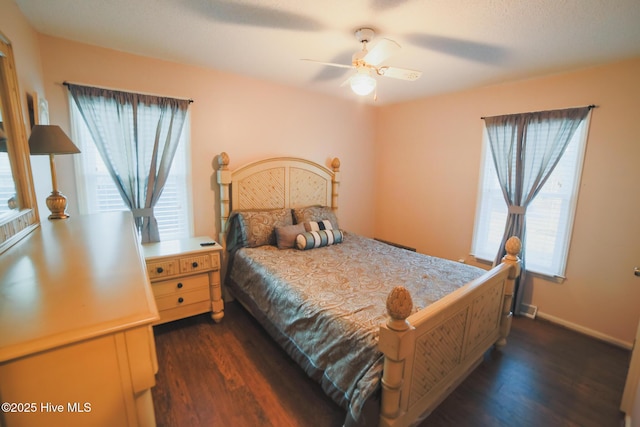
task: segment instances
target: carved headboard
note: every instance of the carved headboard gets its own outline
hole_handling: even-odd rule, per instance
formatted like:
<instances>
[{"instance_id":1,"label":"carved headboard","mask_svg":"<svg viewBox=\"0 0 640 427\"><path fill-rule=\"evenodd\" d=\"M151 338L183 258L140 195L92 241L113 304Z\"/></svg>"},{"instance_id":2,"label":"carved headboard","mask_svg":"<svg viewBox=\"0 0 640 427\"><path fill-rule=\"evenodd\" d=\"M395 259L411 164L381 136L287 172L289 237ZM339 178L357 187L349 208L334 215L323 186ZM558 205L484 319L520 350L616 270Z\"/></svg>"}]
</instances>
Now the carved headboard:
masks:
<instances>
[{"instance_id":1,"label":"carved headboard","mask_svg":"<svg viewBox=\"0 0 640 427\"><path fill-rule=\"evenodd\" d=\"M218 156L219 168L217 174L217 180L220 187L220 240L222 241L229 215L232 210L290 208L314 205L330 206L335 212L338 208L339 171L340 163L338 157L332 160L330 169L311 161L299 158L287 157L270 158L250 163L232 171L228 170L229 160L228 154L223 152Z\"/></svg>"}]
</instances>

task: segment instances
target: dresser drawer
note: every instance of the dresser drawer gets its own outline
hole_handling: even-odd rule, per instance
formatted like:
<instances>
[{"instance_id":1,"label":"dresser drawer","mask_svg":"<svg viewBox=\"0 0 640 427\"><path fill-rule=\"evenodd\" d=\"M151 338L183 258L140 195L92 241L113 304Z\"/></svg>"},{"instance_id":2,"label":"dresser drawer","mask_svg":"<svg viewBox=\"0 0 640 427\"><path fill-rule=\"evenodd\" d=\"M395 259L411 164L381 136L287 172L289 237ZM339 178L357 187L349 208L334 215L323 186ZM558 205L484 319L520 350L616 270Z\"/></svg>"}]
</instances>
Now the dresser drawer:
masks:
<instances>
[{"instance_id":1,"label":"dresser drawer","mask_svg":"<svg viewBox=\"0 0 640 427\"><path fill-rule=\"evenodd\" d=\"M183 257L179 259L180 267L180 273L187 273L210 270L219 268L219 257L217 253L215 254L210 254L196 255L187 257Z\"/></svg>"},{"instance_id":2,"label":"dresser drawer","mask_svg":"<svg viewBox=\"0 0 640 427\"><path fill-rule=\"evenodd\" d=\"M177 294L187 292L201 288L207 288L209 285L209 278L207 274L200 274L202 275L197 275L173 279L169 279L164 281L158 282L152 284L153 293L156 298L172 294Z\"/></svg>"},{"instance_id":3,"label":"dresser drawer","mask_svg":"<svg viewBox=\"0 0 640 427\"><path fill-rule=\"evenodd\" d=\"M147 263L147 269L150 279L152 280L160 278L173 276L179 274L179 264L177 260L173 259L169 259L156 262L151 262Z\"/></svg>"},{"instance_id":4,"label":"dresser drawer","mask_svg":"<svg viewBox=\"0 0 640 427\"><path fill-rule=\"evenodd\" d=\"M209 287L186 292L182 292L156 298L156 303L159 311L170 309L200 302L210 302L210 296Z\"/></svg>"}]
</instances>

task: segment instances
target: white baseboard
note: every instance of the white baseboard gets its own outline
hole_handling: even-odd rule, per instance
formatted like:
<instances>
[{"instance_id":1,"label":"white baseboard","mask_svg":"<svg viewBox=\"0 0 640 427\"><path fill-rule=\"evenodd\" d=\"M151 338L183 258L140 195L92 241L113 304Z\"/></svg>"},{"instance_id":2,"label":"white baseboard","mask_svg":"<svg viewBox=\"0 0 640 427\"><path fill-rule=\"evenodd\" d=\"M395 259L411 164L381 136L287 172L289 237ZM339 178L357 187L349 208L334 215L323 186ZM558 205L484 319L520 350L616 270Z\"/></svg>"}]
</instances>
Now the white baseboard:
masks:
<instances>
[{"instance_id":1,"label":"white baseboard","mask_svg":"<svg viewBox=\"0 0 640 427\"><path fill-rule=\"evenodd\" d=\"M537 316L550 322L563 326L567 328L597 339L628 350L632 350L633 346L633 342L626 342L602 333L568 321L559 318L555 316L538 311Z\"/></svg>"}]
</instances>

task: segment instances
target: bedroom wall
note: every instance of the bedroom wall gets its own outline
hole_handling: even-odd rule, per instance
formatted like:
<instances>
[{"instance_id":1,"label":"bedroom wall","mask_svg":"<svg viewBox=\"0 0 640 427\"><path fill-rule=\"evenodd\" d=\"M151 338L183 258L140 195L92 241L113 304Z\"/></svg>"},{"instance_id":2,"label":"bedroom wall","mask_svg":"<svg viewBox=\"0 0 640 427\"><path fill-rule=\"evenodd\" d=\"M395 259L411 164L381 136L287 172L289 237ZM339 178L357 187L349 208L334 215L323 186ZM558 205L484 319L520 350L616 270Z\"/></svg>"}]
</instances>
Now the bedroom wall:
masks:
<instances>
[{"instance_id":1,"label":"bedroom wall","mask_svg":"<svg viewBox=\"0 0 640 427\"><path fill-rule=\"evenodd\" d=\"M340 187L339 216L342 227L366 235L372 235L374 222L371 212L374 198L373 187L361 185L373 180L373 153L372 108L345 100L336 99L224 72L152 59L47 36L41 34L40 43L51 122L69 131L67 88L62 85L63 81L183 98L191 98L195 101L191 106L191 163L195 235L217 236L219 191L215 180L214 159L221 151L227 151L231 160L230 169L267 156L296 156L308 158L328 167L333 156L339 157L342 164L342 183ZM71 201L76 200L72 156L60 156L59 186ZM70 212L78 211L72 205Z\"/></svg>"},{"instance_id":2,"label":"bedroom wall","mask_svg":"<svg viewBox=\"0 0 640 427\"><path fill-rule=\"evenodd\" d=\"M11 0L0 0L0 30L10 41L13 47L19 86L24 95L21 100L25 122L28 123L28 117L26 101L26 93L44 95L44 86L43 73L41 61L38 34L24 17L16 4ZM49 162L47 156L35 156L31 158L32 168L34 176L42 175L45 179L36 179L34 183L35 189L43 205L39 210L42 216L42 207L48 213L44 200L51 192L51 185L49 169ZM48 175L49 182L45 181ZM29 132L29 126L26 131Z\"/></svg>"},{"instance_id":3,"label":"bedroom wall","mask_svg":"<svg viewBox=\"0 0 640 427\"><path fill-rule=\"evenodd\" d=\"M593 111L565 281L558 283L528 275L524 302L538 307L538 315L624 346L631 346L640 314L640 277L634 277L633 268L640 265L640 200L637 196L640 182L640 79L640 57L628 61L572 72L438 96L379 108L376 112L376 167L377 171L376 236L416 247L419 251L457 260L463 258L470 263L475 263L469 255L474 224L482 140L482 116L486 116L596 104L598 108Z\"/></svg>"},{"instance_id":4,"label":"bedroom wall","mask_svg":"<svg viewBox=\"0 0 640 427\"><path fill-rule=\"evenodd\" d=\"M26 92L30 93L36 91L43 92L43 80L39 46L37 33L26 20L15 3L10 0L0 0L0 32L10 39L13 47L19 83L20 87L25 93L25 98L22 102L26 104ZM26 111L26 105L22 108Z\"/></svg>"}]
</instances>

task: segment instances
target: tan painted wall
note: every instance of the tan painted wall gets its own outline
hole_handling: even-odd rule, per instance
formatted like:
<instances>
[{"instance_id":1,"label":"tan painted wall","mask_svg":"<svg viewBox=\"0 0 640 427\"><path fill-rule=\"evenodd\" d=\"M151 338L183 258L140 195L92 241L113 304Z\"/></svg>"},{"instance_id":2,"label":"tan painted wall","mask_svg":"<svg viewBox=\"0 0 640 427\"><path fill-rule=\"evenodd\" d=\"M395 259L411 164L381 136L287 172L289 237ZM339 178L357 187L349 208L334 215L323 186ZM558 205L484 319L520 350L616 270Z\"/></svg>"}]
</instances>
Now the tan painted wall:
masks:
<instances>
[{"instance_id":1,"label":"tan painted wall","mask_svg":"<svg viewBox=\"0 0 640 427\"><path fill-rule=\"evenodd\" d=\"M596 104L598 108L593 111L565 282L560 284L529 276L524 301L537 306L541 315L624 345L631 345L640 314L640 278L633 276L633 267L640 264L640 166L640 58L629 61L573 72L439 96L381 108L376 111L376 163L377 167L376 236L416 247L420 251L451 259L464 258L471 263L470 251L476 204L482 137L483 116Z\"/></svg>"},{"instance_id":2,"label":"tan painted wall","mask_svg":"<svg viewBox=\"0 0 640 427\"><path fill-rule=\"evenodd\" d=\"M20 88L24 91L25 97L22 104L26 104L26 93L37 92L43 93L43 80L38 39L38 34L26 20L13 0L0 0L0 32L10 39L13 47ZM25 112L26 118L26 105L22 105Z\"/></svg>"},{"instance_id":3,"label":"tan painted wall","mask_svg":"<svg viewBox=\"0 0 640 427\"><path fill-rule=\"evenodd\" d=\"M343 167L339 217L343 227L367 235L373 234L373 219L369 214L373 205L373 187L360 185L373 179L373 109L350 102L213 70L156 60L46 36L40 36L42 59L52 123L60 124L65 129L69 128L67 89L61 83L65 81L191 99L195 101L191 106L191 164L195 234L216 236L218 225L216 206L219 194L215 181L214 157L224 150L231 156L231 169L267 156L300 156L328 166L332 157L340 157ZM66 155L66 174L61 177L60 188L71 200L75 200L71 160Z\"/></svg>"},{"instance_id":4,"label":"tan painted wall","mask_svg":"<svg viewBox=\"0 0 640 427\"><path fill-rule=\"evenodd\" d=\"M0 0L0 31L10 40L13 47L19 84L20 88L24 95L21 100L25 122L29 124L26 101L26 93L44 95L44 84L39 45L38 34L22 14L15 2L11 0ZM32 156L31 161L34 174L42 173L45 178L37 180L33 183L40 202L42 200L42 207L39 207L40 214L49 212L43 202L51 192L51 183L48 156ZM27 136L30 131L27 125Z\"/></svg>"}]
</instances>

